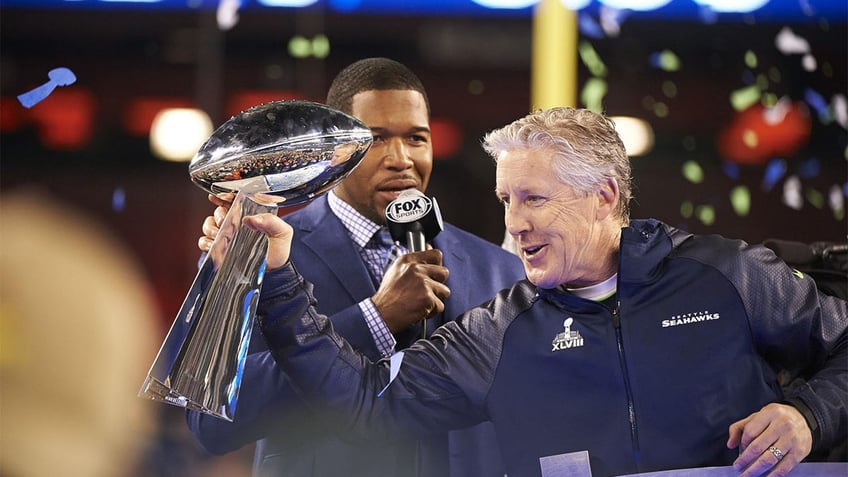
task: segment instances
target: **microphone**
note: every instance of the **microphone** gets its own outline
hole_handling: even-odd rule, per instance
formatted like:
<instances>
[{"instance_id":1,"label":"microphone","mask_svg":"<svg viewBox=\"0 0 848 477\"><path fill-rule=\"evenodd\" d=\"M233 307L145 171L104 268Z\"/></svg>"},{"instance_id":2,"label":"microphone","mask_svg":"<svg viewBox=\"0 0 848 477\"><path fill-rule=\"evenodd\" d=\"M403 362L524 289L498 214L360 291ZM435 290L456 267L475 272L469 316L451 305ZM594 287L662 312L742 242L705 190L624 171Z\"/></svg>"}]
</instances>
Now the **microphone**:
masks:
<instances>
[{"instance_id":1,"label":"microphone","mask_svg":"<svg viewBox=\"0 0 848 477\"><path fill-rule=\"evenodd\" d=\"M763 243L766 247L770 249L780 258L785 262L792 265L809 265L821 258L821 253L809 244L800 242L777 239L766 239Z\"/></svg>"},{"instance_id":2,"label":"microphone","mask_svg":"<svg viewBox=\"0 0 848 477\"><path fill-rule=\"evenodd\" d=\"M407 247L411 252L425 251L427 242L436 237L444 228L438 204L435 198L429 198L417 189L408 189L401 192L398 197L387 205L385 212L389 231L393 240L397 242L406 241ZM421 321L421 338L426 338L426 319Z\"/></svg>"},{"instance_id":3,"label":"microphone","mask_svg":"<svg viewBox=\"0 0 848 477\"><path fill-rule=\"evenodd\" d=\"M443 222L436 198L429 198L417 189L408 189L401 192L399 196L387 206L385 212L389 231L393 240L399 242L405 242L410 251L416 252L425 250L426 242L431 240L443 230Z\"/></svg>"}]
</instances>

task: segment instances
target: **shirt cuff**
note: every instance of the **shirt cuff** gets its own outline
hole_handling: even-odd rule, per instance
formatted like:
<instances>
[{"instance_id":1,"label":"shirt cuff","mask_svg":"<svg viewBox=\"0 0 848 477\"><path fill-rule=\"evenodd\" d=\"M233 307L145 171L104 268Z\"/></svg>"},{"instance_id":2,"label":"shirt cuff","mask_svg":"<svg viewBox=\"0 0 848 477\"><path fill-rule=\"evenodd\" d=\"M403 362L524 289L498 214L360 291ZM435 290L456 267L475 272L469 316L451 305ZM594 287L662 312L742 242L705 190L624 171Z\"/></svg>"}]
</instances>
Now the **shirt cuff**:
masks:
<instances>
[{"instance_id":1,"label":"shirt cuff","mask_svg":"<svg viewBox=\"0 0 848 477\"><path fill-rule=\"evenodd\" d=\"M360 309L378 350L382 357L388 357L392 355L396 346L396 341L370 298L369 298L358 303Z\"/></svg>"}]
</instances>

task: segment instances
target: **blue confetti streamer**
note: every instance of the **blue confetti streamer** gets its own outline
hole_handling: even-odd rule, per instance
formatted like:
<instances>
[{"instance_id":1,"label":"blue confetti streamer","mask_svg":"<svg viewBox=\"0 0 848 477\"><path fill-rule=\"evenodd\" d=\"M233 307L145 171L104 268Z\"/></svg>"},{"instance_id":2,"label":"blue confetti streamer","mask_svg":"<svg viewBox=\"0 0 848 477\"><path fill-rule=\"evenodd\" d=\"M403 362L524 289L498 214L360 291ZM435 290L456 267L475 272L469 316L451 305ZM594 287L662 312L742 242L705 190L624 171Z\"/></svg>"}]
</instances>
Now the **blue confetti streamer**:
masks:
<instances>
[{"instance_id":1,"label":"blue confetti streamer","mask_svg":"<svg viewBox=\"0 0 848 477\"><path fill-rule=\"evenodd\" d=\"M585 36L597 39L603 38L605 35L602 28L600 26L589 14L581 13L578 20L579 31Z\"/></svg>"},{"instance_id":2,"label":"blue confetti streamer","mask_svg":"<svg viewBox=\"0 0 848 477\"><path fill-rule=\"evenodd\" d=\"M662 57L660 52L653 52L649 57L649 64L653 67L659 69L662 67Z\"/></svg>"},{"instance_id":3,"label":"blue confetti streamer","mask_svg":"<svg viewBox=\"0 0 848 477\"><path fill-rule=\"evenodd\" d=\"M115 212L122 212L125 208L125 191L120 186L114 190L112 198L112 207Z\"/></svg>"},{"instance_id":4,"label":"blue confetti streamer","mask_svg":"<svg viewBox=\"0 0 848 477\"><path fill-rule=\"evenodd\" d=\"M72 71L67 68L61 67L53 69L48 73L49 81L25 93L18 95L17 98L24 107L29 108L40 102L49 96L57 86L66 86L72 84L76 81L76 77Z\"/></svg>"},{"instance_id":5,"label":"blue confetti streamer","mask_svg":"<svg viewBox=\"0 0 848 477\"><path fill-rule=\"evenodd\" d=\"M819 176L821 168L819 159L812 158L801 163L798 168L798 175L802 178L806 179L813 178Z\"/></svg>"},{"instance_id":6,"label":"blue confetti streamer","mask_svg":"<svg viewBox=\"0 0 848 477\"><path fill-rule=\"evenodd\" d=\"M722 165L722 169L725 175L730 178L734 180L739 180L740 175L740 171L738 165L734 163L730 162L724 162Z\"/></svg>"},{"instance_id":7,"label":"blue confetti streamer","mask_svg":"<svg viewBox=\"0 0 848 477\"><path fill-rule=\"evenodd\" d=\"M804 100L809 106L815 110L820 120L827 122L830 117L830 113L828 109L828 105L823 96L811 88L806 88L804 92Z\"/></svg>"},{"instance_id":8,"label":"blue confetti streamer","mask_svg":"<svg viewBox=\"0 0 848 477\"><path fill-rule=\"evenodd\" d=\"M776 159L771 160L767 166L764 174L762 186L763 190L767 192L771 190L778 181L785 175L787 168L786 162L782 159Z\"/></svg>"}]
</instances>

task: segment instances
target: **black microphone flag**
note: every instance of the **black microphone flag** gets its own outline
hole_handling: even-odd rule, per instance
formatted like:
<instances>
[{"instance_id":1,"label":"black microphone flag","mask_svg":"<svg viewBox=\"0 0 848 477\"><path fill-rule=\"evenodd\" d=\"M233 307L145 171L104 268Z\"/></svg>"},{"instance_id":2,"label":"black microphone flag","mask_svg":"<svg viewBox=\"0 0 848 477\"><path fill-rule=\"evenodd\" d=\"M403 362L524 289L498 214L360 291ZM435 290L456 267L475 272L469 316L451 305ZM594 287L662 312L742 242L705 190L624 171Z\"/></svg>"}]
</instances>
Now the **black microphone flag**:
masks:
<instances>
[{"instance_id":1,"label":"black microphone flag","mask_svg":"<svg viewBox=\"0 0 848 477\"><path fill-rule=\"evenodd\" d=\"M386 215L388 226L392 239L398 242L405 242L410 251L415 252L425 250L426 242L430 241L444 229L441 214L436 199L428 197L416 189L406 189L386 207Z\"/></svg>"}]
</instances>

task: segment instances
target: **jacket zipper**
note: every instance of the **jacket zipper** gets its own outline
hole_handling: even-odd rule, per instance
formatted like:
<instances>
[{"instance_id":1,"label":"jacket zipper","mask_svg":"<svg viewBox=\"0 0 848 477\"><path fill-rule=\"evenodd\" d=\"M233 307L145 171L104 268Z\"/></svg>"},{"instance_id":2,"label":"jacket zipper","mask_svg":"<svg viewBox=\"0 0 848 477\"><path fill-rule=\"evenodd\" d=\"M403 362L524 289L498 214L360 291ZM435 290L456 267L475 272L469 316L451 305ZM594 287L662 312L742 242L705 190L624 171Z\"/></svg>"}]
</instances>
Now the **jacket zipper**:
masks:
<instances>
[{"instance_id":1,"label":"jacket zipper","mask_svg":"<svg viewBox=\"0 0 848 477\"><path fill-rule=\"evenodd\" d=\"M617 303L612 312L613 323L615 330L619 360L622 370L626 394L632 444L633 444L634 455L637 471L641 471L640 466L640 448L638 440L635 410L629 375L623 349L623 343L620 324L620 312L619 314L620 303Z\"/></svg>"}]
</instances>

